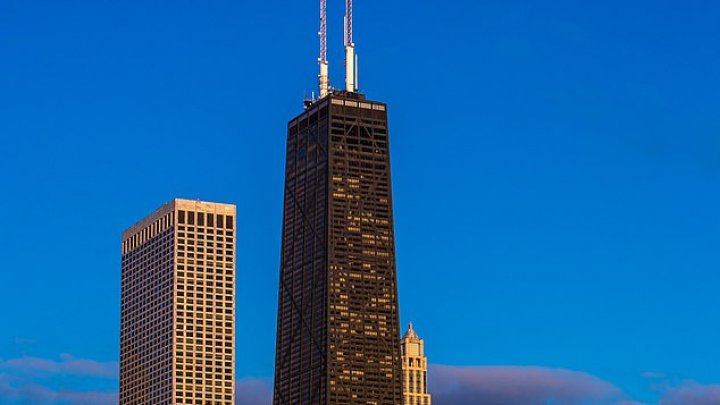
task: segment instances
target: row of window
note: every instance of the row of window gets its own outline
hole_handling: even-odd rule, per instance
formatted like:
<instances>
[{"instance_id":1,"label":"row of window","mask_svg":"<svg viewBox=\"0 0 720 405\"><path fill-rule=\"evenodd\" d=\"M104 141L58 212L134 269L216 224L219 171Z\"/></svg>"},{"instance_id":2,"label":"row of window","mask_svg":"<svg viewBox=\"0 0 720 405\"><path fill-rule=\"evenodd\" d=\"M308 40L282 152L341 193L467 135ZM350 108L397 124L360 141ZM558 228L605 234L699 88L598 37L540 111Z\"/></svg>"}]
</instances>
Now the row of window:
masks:
<instances>
[{"instance_id":1,"label":"row of window","mask_svg":"<svg viewBox=\"0 0 720 405\"><path fill-rule=\"evenodd\" d=\"M190 236L199 239L206 239L205 233L207 236L207 240L214 240L223 241L223 234L227 237L224 239L231 242L234 231L230 230L226 230L224 231L219 229L215 230L215 229L199 227L189 226L187 227L183 226L179 226L178 229L180 237Z\"/></svg>"},{"instance_id":2,"label":"row of window","mask_svg":"<svg viewBox=\"0 0 720 405\"><path fill-rule=\"evenodd\" d=\"M181 224L194 225L230 229L234 229L234 217L230 215L188 211L178 210L178 223Z\"/></svg>"}]
</instances>

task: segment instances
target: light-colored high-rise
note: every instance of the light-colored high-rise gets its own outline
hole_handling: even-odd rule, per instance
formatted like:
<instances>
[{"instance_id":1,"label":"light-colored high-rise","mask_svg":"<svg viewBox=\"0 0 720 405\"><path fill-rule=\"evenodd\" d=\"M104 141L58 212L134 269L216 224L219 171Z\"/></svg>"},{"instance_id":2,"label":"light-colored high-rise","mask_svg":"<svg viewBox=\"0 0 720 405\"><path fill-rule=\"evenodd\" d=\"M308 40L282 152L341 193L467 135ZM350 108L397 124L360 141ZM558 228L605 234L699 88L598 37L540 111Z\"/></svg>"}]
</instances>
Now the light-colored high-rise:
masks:
<instances>
[{"instance_id":1,"label":"light-colored high-rise","mask_svg":"<svg viewBox=\"0 0 720 405\"><path fill-rule=\"evenodd\" d=\"M402 351L403 385L403 389L404 405L431 405L431 396L428 392L427 387L427 374L428 368L427 359L424 353L424 342L414 331L412 323L410 323L408 330L402 339L401 344Z\"/></svg>"},{"instance_id":2,"label":"light-colored high-rise","mask_svg":"<svg viewBox=\"0 0 720 405\"><path fill-rule=\"evenodd\" d=\"M205 405L232 405L234 396L235 314L235 250L236 210L234 205L175 199L125 231L122 236L122 281L120 371L120 405L188 404Z\"/></svg>"}]
</instances>

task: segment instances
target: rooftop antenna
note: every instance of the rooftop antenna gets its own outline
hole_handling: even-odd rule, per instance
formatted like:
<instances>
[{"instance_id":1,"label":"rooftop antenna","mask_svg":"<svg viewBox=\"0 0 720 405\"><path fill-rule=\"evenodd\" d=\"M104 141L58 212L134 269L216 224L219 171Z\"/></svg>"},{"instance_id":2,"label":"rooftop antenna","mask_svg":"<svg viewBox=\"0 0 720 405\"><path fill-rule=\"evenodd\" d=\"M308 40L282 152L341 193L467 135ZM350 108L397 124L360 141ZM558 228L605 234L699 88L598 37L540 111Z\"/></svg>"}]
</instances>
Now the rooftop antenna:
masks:
<instances>
[{"instance_id":1,"label":"rooftop antenna","mask_svg":"<svg viewBox=\"0 0 720 405\"><path fill-rule=\"evenodd\" d=\"M353 4L352 0L346 0L345 28L344 32L345 50L346 83L346 91L353 92L357 91L357 57L355 53L355 45L353 41Z\"/></svg>"},{"instance_id":2,"label":"rooftop antenna","mask_svg":"<svg viewBox=\"0 0 720 405\"><path fill-rule=\"evenodd\" d=\"M327 0L320 0L320 29L319 33L320 41L320 55L318 59L320 69L319 80L319 94L320 98L323 98L329 94L329 70L327 56Z\"/></svg>"}]
</instances>

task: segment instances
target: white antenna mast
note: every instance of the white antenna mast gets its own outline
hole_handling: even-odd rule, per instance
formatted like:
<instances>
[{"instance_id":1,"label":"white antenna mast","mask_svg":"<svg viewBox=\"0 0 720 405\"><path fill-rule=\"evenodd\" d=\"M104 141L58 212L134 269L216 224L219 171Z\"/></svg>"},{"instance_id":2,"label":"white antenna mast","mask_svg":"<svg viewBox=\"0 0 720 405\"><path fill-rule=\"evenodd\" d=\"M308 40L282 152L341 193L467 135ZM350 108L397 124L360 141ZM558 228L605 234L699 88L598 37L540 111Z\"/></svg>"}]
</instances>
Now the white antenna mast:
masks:
<instances>
[{"instance_id":1,"label":"white antenna mast","mask_svg":"<svg viewBox=\"0 0 720 405\"><path fill-rule=\"evenodd\" d=\"M357 57L355 54L355 45L353 41L353 4L352 0L346 0L345 29L344 37L345 43L345 56L346 78L346 90L352 92L357 91L357 70L356 72Z\"/></svg>"},{"instance_id":2,"label":"white antenna mast","mask_svg":"<svg viewBox=\"0 0 720 405\"><path fill-rule=\"evenodd\" d=\"M320 98L327 96L329 92L329 70L327 56L327 0L320 0L320 29L319 33L320 39L320 55L318 59L320 69L319 80L319 88Z\"/></svg>"}]
</instances>

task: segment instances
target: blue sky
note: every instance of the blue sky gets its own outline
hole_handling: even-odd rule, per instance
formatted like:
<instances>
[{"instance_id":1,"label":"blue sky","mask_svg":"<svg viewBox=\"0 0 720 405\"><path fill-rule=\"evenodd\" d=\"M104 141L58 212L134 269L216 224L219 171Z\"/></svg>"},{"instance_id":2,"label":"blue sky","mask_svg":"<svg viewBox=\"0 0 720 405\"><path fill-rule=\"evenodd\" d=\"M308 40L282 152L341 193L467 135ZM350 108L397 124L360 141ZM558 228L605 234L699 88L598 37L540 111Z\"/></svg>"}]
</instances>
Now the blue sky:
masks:
<instances>
[{"instance_id":1,"label":"blue sky","mask_svg":"<svg viewBox=\"0 0 720 405\"><path fill-rule=\"evenodd\" d=\"M361 90L371 98L389 103L401 314L404 324L411 320L425 340L431 363L473 371L484 366L534 367L585 373L622 390L620 397L654 404L667 398L668 387L715 388L720 381L720 294L716 294L720 278L720 74L720 3L713 1L460 1L454 2L420 1L358 1L355 14ZM4 308L0 340L0 395L11 391L13 403L24 403L22 387L39 384L51 391L114 391L118 382L104 371L117 361L119 340L119 243L122 230L175 196L238 204L238 378L264 382L272 376L282 208L285 126L302 109L302 97L316 89L317 7L314 1L4 1L0 2L0 202L4 231L0 235L0 307ZM341 85L342 1L330 2L331 81ZM48 401L76 403L74 398L50 395ZM472 375L482 379L492 368Z\"/></svg>"}]
</instances>

